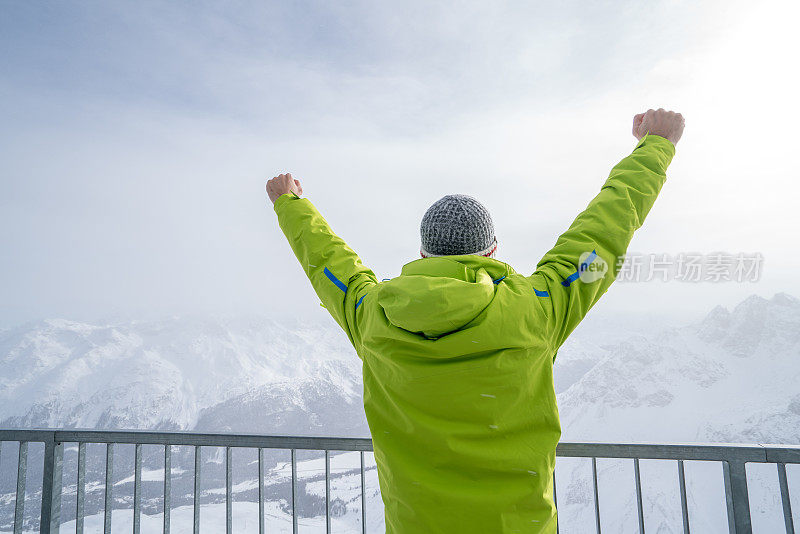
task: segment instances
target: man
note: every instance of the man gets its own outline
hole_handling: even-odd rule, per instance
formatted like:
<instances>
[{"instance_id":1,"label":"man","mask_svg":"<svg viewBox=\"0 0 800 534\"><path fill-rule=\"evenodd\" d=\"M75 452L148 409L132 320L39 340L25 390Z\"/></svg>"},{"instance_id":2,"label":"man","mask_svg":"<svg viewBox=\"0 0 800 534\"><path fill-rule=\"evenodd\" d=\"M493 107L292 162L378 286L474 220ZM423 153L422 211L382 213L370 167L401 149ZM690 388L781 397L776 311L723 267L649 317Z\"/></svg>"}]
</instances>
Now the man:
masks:
<instances>
[{"instance_id":1,"label":"man","mask_svg":"<svg viewBox=\"0 0 800 534\"><path fill-rule=\"evenodd\" d=\"M598 194L528 276L516 273L510 266L494 258L497 244L490 215L476 200L464 195L449 195L432 205L421 223L422 258L406 264L397 278L382 282L331 229L309 200L300 198L302 187L290 174L281 174L266 183L280 225L322 303L345 331L363 363L364 405L373 441L388 533L556 533L553 479L556 446L561 434L553 381L553 363L559 347L614 280L634 231L641 226L666 178L665 174L685 125L681 115L661 108L634 116L633 133L639 141L631 155L618 162Z\"/></svg>"}]
</instances>

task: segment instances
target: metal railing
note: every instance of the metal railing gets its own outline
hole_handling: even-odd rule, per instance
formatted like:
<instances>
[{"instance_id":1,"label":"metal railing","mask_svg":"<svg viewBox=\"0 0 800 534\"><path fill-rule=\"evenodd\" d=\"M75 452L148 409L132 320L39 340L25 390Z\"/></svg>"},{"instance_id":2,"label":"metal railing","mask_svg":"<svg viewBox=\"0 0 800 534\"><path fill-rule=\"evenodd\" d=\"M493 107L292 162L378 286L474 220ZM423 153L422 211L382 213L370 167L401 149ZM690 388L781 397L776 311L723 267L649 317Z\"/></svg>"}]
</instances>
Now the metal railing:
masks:
<instances>
[{"instance_id":1,"label":"metal railing","mask_svg":"<svg viewBox=\"0 0 800 534\"><path fill-rule=\"evenodd\" d=\"M194 446L193 532L199 533L201 447L225 447L225 472L226 532L232 534L232 489L231 448L252 448L258 451L259 534L265 534L264 503L263 453L265 449L288 449L291 453L291 501L293 532L298 531L298 516L296 512L297 450L325 451L325 488L326 532L331 530L330 451L360 451L361 505L362 532L366 533L366 509L364 452L372 451L372 440L364 438L340 438L129 431L41 430L0 429L0 451L4 441L19 443L13 533L18 534L22 530L28 446L32 442L44 443L40 533L59 534L61 508L63 443L78 443L75 533L83 533L86 454L86 443L106 444L104 504L104 533L111 531L113 458L114 444L134 444L133 533L139 534L141 525L142 445L164 445L163 533L170 533L171 446ZM752 532L745 463L774 463L777 467L785 527L788 534L794 534L791 506L785 464L800 464L800 447L775 445L559 443L556 454L560 457L591 458L596 532L601 532L597 466L597 458L633 459L639 529L644 534L644 523L639 459L677 460L684 534L690 533L684 469L684 461L716 461L722 463L729 530L730 534L746 534Z\"/></svg>"},{"instance_id":2,"label":"metal railing","mask_svg":"<svg viewBox=\"0 0 800 534\"><path fill-rule=\"evenodd\" d=\"M640 534L645 534L639 459L677 460L683 530L685 534L690 534L684 467L684 461L716 461L722 463L729 533L734 534L750 534L752 530L745 463L774 463L777 467L786 534L795 534L785 464L800 464L800 447L779 445L705 444L617 444L595 443L558 443L557 457L592 458L592 470L596 532L601 534L597 474L597 458L633 459L637 502L637 514Z\"/></svg>"}]
</instances>

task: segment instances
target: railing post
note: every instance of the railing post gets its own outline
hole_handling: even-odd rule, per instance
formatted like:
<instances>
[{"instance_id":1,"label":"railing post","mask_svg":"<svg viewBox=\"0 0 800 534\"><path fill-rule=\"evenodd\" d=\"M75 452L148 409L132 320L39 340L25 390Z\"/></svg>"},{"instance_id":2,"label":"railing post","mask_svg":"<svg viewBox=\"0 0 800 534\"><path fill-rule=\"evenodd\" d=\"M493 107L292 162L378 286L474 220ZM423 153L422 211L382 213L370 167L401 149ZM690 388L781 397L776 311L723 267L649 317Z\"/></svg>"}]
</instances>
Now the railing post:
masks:
<instances>
[{"instance_id":1,"label":"railing post","mask_svg":"<svg viewBox=\"0 0 800 534\"><path fill-rule=\"evenodd\" d=\"M135 444L134 459L134 499L133 522L133 534L140 534L141 528L141 497L142 483L141 479L142 459L142 445L138 443Z\"/></svg>"},{"instance_id":2,"label":"railing post","mask_svg":"<svg viewBox=\"0 0 800 534\"><path fill-rule=\"evenodd\" d=\"M330 513L331 515L330 500L330 451L325 449L325 492L326 514L326 534L331 534L331 520Z\"/></svg>"},{"instance_id":3,"label":"railing post","mask_svg":"<svg viewBox=\"0 0 800 534\"><path fill-rule=\"evenodd\" d=\"M225 469L226 491L226 534L232 534L232 450L230 446L227 446L225 452Z\"/></svg>"},{"instance_id":4,"label":"railing post","mask_svg":"<svg viewBox=\"0 0 800 534\"><path fill-rule=\"evenodd\" d=\"M293 447L291 450L291 492L292 514L292 530L293 534L298 534L298 517L297 510L296 487L297 472L296 459L296 451Z\"/></svg>"},{"instance_id":5,"label":"railing post","mask_svg":"<svg viewBox=\"0 0 800 534\"><path fill-rule=\"evenodd\" d=\"M365 470L364 451L360 451L360 465L361 487L361 504L362 526L362 534L366 534L367 530L366 521L366 502L365 479Z\"/></svg>"},{"instance_id":6,"label":"railing post","mask_svg":"<svg viewBox=\"0 0 800 534\"><path fill-rule=\"evenodd\" d=\"M84 530L84 511L85 489L85 470L86 444L81 441L78 445L77 485L76 490L76 534L83 534Z\"/></svg>"},{"instance_id":7,"label":"railing post","mask_svg":"<svg viewBox=\"0 0 800 534\"><path fill-rule=\"evenodd\" d=\"M558 521L558 514L557 493L556 484L555 471L554 467L552 479L553 489L553 496L554 506L556 509L556 534L559 534L560 531Z\"/></svg>"},{"instance_id":8,"label":"railing post","mask_svg":"<svg viewBox=\"0 0 800 534\"><path fill-rule=\"evenodd\" d=\"M106 452L105 494L104 501L104 534L110 534L112 525L113 495L113 457L114 443L108 441Z\"/></svg>"},{"instance_id":9,"label":"railing post","mask_svg":"<svg viewBox=\"0 0 800 534\"><path fill-rule=\"evenodd\" d=\"M194 484L193 519L193 534L199 534L200 528L200 499L201 465L201 446L195 446L195 453Z\"/></svg>"},{"instance_id":10,"label":"railing post","mask_svg":"<svg viewBox=\"0 0 800 534\"><path fill-rule=\"evenodd\" d=\"M639 527L639 534L645 534L642 495L641 483L640 466L639 457L634 457L634 469L636 490L638 523Z\"/></svg>"},{"instance_id":11,"label":"railing post","mask_svg":"<svg viewBox=\"0 0 800 534\"><path fill-rule=\"evenodd\" d=\"M28 443L20 441L19 444L17 472L17 478L15 504L14 523L13 534L21 534L24 516L24 509L25 491L27 471L27 457Z\"/></svg>"},{"instance_id":12,"label":"railing post","mask_svg":"<svg viewBox=\"0 0 800 534\"><path fill-rule=\"evenodd\" d=\"M730 534L751 534L752 530L746 474L745 462L741 461L722 461L723 469L729 530Z\"/></svg>"},{"instance_id":13,"label":"railing post","mask_svg":"<svg viewBox=\"0 0 800 534\"><path fill-rule=\"evenodd\" d=\"M258 494L259 504L258 508L259 512L259 534L265 534L264 507L264 493L263 456L263 449L258 448L258 479L259 487Z\"/></svg>"},{"instance_id":14,"label":"railing post","mask_svg":"<svg viewBox=\"0 0 800 534\"><path fill-rule=\"evenodd\" d=\"M594 494L596 533L601 534L601 527L599 507L599 494L598 489L597 466L597 461L596 457L592 457L593 492Z\"/></svg>"},{"instance_id":15,"label":"railing post","mask_svg":"<svg viewBox=\"0 0 800 534\"><path fill-rule=\"evenodd\" d=\"M794 534L794 529L790 497L789 495L786 471L784 463L778 462L777 465L782 504L783 508L785 528L787 534Z\"/></svg>"},{"instance_id":16,"label":"railing post","mask_svg":"<svg viewBox=\"0 0 800 534\"><path fill-rule=\"evenodd\" d=\"M171 445L166 443L164 450L164 484L163 491L164 495L163 500L163 534L170 534L170 523L171 501Z\"/></svg>"},{"instance_id":17,"label":"railing post","mask_svg":"<svg viewBox=\"0 0 800 534\"><path fill-rule=\"evenodd\" d=\"M678 468L681 504L683 527L684 534L690 534L690 528L688 512L687 494L686 489L685 477L684 460L678 460Z\"/></svg>"},{"instance_id":18,"label":"railing post","mask_svg":"<svg viewBox=\"0 0 800 534\"><path fill-rule=\"evenodd\" d=\"M59 534L62 488L63 444L55 442L55 433L53 433L51 439L45 442L43 473L40 530L41 534Z\"/></svg>"}]
</instances>

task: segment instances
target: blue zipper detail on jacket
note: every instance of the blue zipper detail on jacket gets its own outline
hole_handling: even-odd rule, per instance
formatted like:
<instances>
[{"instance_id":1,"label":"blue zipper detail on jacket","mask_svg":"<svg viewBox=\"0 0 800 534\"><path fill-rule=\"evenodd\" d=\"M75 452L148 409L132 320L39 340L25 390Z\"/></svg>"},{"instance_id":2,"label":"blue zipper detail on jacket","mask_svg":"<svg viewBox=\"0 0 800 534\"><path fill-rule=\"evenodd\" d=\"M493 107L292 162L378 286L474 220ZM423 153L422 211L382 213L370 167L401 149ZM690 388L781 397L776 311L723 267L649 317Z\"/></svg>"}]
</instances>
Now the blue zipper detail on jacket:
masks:
<instances>
[{"instance_id":1,"label":"blue zipper detail on jacket","mask_svg":"<svg viewBox=\"0 0 800 534\"><path fill-rule=\"evenodd\" d=\"M534 288L534 293L535 291L536 296L543 297L549 297L549 293L546 291L541 291Z\"/></svg>"},{"instance_id":2,"label":"blue zipper detail on jacket","mask_svg":"<svg viewBox=\"0 0 800 534\"><path fill-rule=\"evenodd\" d=\"M503 276L498 279L493 281L494 284L497 284L505 278L506 277L505 275Z\"/></svg>"},{"instance_id":3,"label":"blue zipper detail on jacket","mask_svg":"<svg viewBox=\"0 0 800 534\"><path fill-rule=\"evenodd\" d=\"M324 274L338 287L344 292L346 293L348 287L344 283L334 276L332 272L326 267L324 269Z\"/></svg>"},{"instance_id":4,"label":"blue zipper detail on jacket","mask_svg":"<svg viewBox=\"0 0 800 534\"><path fill-rule=\"evenodd\" d=\"M355 307L356 311L357 309L366 295L362 295L362 296L358 301Z\"/></svg>"},{"instance_id":5,"label":"blue zipper detail on jacket","mask_svg":"<svg viewBox=\"0 0 800 534\"><path fill-rule=\"evenodd\" d=\"M595 249L592 252L580 266L579 272L585 270L588 266L588 265L592 263L597 256Z\"/></svg>"},{"instance_id":6,"label":"blue zipper detail on jacket","mask_svg":"<svg viewBox=\"0 0 800 534\"><path fill-rule=\"evenodd\" d=\"M578 270L563 281L562 284L563 286L568 287L574 281L579 278L580 272L586 269L588 265L592 263L597 256L596 252L594 249L591 254L588 256L584 262L580 264L579 270Z\"/></svg>"},{"instance_id":7,"label":"blue zipper detail on jacket","mask_svg":"<svg viewBox=\"0 0 800 534\"><path fill-rule=\"evenodd\" d=\"M580 274L577 270L576 272L571 275L567 278L561 283L564 287L569 287L570 284L574 281L579 278Z\"/></svg>"}]
</instances>

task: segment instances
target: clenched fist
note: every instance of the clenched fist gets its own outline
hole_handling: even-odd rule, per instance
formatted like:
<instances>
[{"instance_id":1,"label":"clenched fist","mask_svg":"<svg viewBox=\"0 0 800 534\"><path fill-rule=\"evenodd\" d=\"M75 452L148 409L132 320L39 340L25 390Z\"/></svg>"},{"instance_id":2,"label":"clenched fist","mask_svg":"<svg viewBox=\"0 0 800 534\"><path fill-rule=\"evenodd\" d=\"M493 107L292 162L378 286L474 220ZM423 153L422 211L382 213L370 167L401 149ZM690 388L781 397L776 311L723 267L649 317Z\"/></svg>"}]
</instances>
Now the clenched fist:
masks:
<instances>
[{"instance_id":1,"label":"clenched fist","mask_svg":"<svg viewBox=\"0 0 800 534\"><path fill-rule=\"evenodd\" d=\"M278 197L286 193L295 192L298 196L302 194L302 187L300 183L297 179L293 179L291 173L281 174L267 181L266 186L266 190L270 200L274 204Z\"/></svg>"},{"instance_id":2,"label":"clenched fist","mask_svg":"<svg viewBox=\"0 0 800 534\"><path fill-rule=\"evenodd\" d=\"M658 135L670 140L675 146L681 137L684 129L685 120L681 114L659 108L658 110L650 109L644 113L641 113L634 116L632 134L639 140L648 133Z\"/></svg>"}]
</instances>

